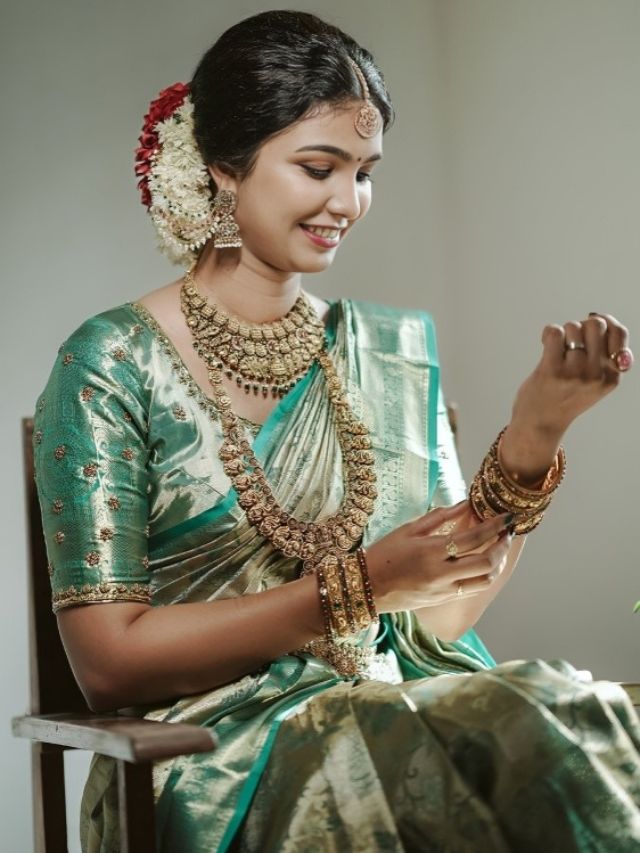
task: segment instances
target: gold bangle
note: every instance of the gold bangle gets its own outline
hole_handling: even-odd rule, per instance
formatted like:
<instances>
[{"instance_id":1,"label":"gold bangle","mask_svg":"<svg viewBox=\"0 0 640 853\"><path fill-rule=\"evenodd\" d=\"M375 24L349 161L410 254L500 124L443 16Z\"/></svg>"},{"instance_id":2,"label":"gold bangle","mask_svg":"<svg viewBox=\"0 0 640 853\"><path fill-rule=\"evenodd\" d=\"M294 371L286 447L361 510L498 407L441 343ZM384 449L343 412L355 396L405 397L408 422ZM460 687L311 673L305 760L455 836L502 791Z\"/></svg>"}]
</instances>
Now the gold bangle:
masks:
<instances>
[{"instance_id":1,"label":"gold bangle","mask_svg":"<svg viewBox=\"0 0 640 853\"><path fill-rule=\"evenodd\" d=\"M563 478L566 466L566 458L563 448L559 449L552 465L547 472L540 489L529 489L524 487L509 476L500 462L500 445L506 426L493 443L471 485L469 492L469 498L472 509L480 520L490 518L502 513L511 512L515 517L514 530L517 534L527 533L537 527L550 503L554 493Z\"/></svg>"},{"instance_id":2,"label":"gold bangle","mask_svg":"<svg viewBox=\"0 0 640 853\"><path fill-rule=\"evenodd\" d=\"M326 587L328 591L329 606L332 624L334 632L340 637L348 636L351 632L348 621L346 608L342 593L342 587L340 579L339 564L338 558L334 555L329 555L320 562L322 567L326 581Z\"/></svg>"},{"instance_id":3,"label":"gold bangle","mask_svg":"<svg viewBox=\"0 0 640 853\"><path fill-rule=\"evenodd\" d=\"M358 558L357 553L350 553L344 558L344 562L350 599L356 625L356 630L361 630L370 626L373 620L371 616L367 600L367 596L360 565Z\"/></svg>"}]
</instances>

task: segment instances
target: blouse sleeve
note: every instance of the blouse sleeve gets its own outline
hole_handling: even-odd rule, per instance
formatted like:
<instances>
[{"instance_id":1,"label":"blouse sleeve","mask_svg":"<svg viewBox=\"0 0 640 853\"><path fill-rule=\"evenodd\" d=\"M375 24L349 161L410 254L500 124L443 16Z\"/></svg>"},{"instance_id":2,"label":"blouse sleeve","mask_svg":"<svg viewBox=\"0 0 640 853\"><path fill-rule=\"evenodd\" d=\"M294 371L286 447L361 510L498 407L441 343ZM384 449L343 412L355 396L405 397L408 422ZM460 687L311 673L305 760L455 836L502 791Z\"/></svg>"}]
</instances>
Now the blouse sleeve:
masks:
<instances>
[{"instance_id":1,"label":"blouse sleeve","mask_svg":"<svg viewBox=\"0 0 640 853\"><path fill-rule=\"evenodd\" d=\"M439 388L438 395L437 418L437 442L438 476L432 502L432 507L449 506L462 501L466 496L466 487L460 466L455 442L441 388Z\"/></svg>"},{"instance_id":2,"label":"blouse sleeve","mask_svg":"<svg viewBox=\"0 0 640 853\"><path fill-rule=\"evenodd\" d=\"M146 529L148 510L146 461L147 405L141 377L131 354L132 331L122 329L107 317L109 312L87 321L62 345L45 389L38 402L34 426L34 465L48 558L54 612L66 606L107 601L150 601Z\"/></svg>"}]
</instances>

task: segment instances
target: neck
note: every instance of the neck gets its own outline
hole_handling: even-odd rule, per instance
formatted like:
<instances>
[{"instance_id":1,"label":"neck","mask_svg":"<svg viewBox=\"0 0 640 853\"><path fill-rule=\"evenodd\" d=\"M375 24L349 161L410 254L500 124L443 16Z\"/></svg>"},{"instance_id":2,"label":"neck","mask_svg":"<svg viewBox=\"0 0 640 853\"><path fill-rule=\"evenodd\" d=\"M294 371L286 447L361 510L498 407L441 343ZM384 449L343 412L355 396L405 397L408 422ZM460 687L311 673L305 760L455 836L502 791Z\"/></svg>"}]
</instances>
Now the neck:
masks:
<instances>
[{"instance_id":1,"label":"neck","mask_svg":"<svg viewBox=\"0 0 640 853\"><path fill-rule=\"evenodd\" d=\"M209 297L225 311L253 323L267 323L283 317L292 307L300 295L301 287L301 275L296 272L291 273L268 268L251 258L243 258L239 261L232 253L214 251L207 246L198 262L194 275L199 290L203 296Z\"/></svg>"}]
</instances>

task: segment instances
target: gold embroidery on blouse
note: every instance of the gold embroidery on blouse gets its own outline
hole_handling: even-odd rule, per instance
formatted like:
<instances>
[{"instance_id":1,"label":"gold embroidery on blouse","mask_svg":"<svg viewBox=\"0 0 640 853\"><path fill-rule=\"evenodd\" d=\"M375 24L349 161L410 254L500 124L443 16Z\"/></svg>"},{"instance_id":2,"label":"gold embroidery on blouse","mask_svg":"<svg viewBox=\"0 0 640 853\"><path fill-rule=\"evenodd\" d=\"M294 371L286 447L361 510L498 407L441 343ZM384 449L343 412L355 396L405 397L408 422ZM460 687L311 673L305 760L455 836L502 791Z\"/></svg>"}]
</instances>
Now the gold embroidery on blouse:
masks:
<instances>
[{"instance_id":1,"label":"gold embroidery on blouse","mask_svg":"<svg viewBox=\"0 0 640 853\"><path fill-rule=\"evenodd\" d=\"M102 527L99 532L99 538L103 541L108 541L113 539L114 532L112 528L108 527Z\"/></svg>"},{"instance_id":2,"label":"gold embroidery on blouse","mask_svg":"<svg viewBox=\"0 0 640 853\"><path fill-rule=\"evenodd\" d=\"M65 539L65 535L63 531L57 531L54 536L54 540L57 544L61 544L63 543Z\"/></svg>"},{"instance_id":3,"label":"gold embroidery on blouse","mask_svg":"<svg viewBox=\"0 0 640 853\"><path fill-rule=\"evenodd\" d=\"M132 449L130 448L125 448L122 452L122 458L126 460L127 461L131 461L134 457L134 453Z\"/></svg>"},{"instance_id":4,"label":"gold embroidery on blouse","mask_svg":"<svg viewBox=\"0 0 640 853\"><path fill-rule=\"evenodd\" d=\"M88 402L92 400L95 393L95 389L90 386L85 386L82 390L80 394L82 401Z\"/></svg>"},{"instance_id":5,"label":"gold embroidery on blouse","mask_svg":"<svg viewBox=\"0 0 640 853\"><path fill-rule=\"evenodd\" d=\"M55 570L52 562L48 562L47 567L48 574L51 578L53 575Z\"/></svg>"},{"instance_id":6,"label":"gold embroidery on blouse","mask_svg":"<svg viewBox=\"0 0 640 853\"><path fill-rule=\"evenodd\" d=\"M144 531L147 538L149 538L150 534L150 526L148 523L145 527Z\"/></svg>"},{"instance_id":7,"label":"gold embroidery on blouse","mask_svg":"<svg viewBox=\"0 0 640 853\"><path fill-rule=\"evenodd\" d=\"M120 347L119 347L112 351L113 358L120 362L125 361L127 356L126 351Z\"/></svg>"},{"instance_id":8,"label":"gold embroidery on blouse","mask_svg":"<svg viewBox=\"0 0 640 853\"><path fill-rule=\"evenodd\" d=\"M85 555L85 559L86 563L90 566L97 566L100 562L100 554L96 551L90 551Z\"/></svg>"},{"instance_id":9,"label":"gold embroidery on blouse","mask_svg":"<svg viewBox=\"0 0 640 853\"><path fill-rule=\"evenodd\" d=\"M132 417L130 413L128 411L124 411L123 413L123 417L125 421L130 422L132 421Z\"/></svg>"},{"instance_id":10,"label":"gold embroidery on blouse","mask_svg":"<svg viewBox=\"0 0 640 853\"><path fill-rule=\"evenodd\" d=\"M219 422L219 415L213 400L207 396L200 386L194 379L171 340L167 336L162 328L145 306L137 302L128 303L135 313L143 319L148 326L152 329L164 352L169 358L172 367L176 373L179 383L186 386L186 393L197 401L199 407L213 422ZM238 416L238 419L249 431L255 437L263 425Z\"/></svg>"},{"instance_id":11,"label":"gold embroidery on blouse","mask_svg":"<svg viewBox=\"0 0 640 853\"><path fill-rule=\"evenodd\" d=\"M97 464L93 463L87 463L83 468L83 473L85 477L91 478L95 477L97 473L98 468Z\"/></svg>"},{"instance_id":12,"label":"gold embroidery on blouse","mask_svg":"<svg viewBox=\"0 0 640 853\"><path fill-rule=\"evenodd\" d=\"M66 445L59 445L54 452L54 456L57 461L63 459L66 453Z\"/></svg>"},{"instance_id":13,"label":"gold embroidery on blouse","mask_svg":"<svg viewBox=\"0 0 640 853\"><path fill-rule=\"evenodd\" d=\"M58 498L53 501L52 507L52 511L56 514L61 514L63 510L64 506L64 502L59 498Z\"/></svg>"},{"instance_id":14,"label":"gold embroidery on blouse","mask_svg":"<svg viewBox=\"0 0 640 853\"><path fill-rule=\"evenodd\" d=\"M37 430L34 434L34 443L37 445L41 444L43 433L41 430Z\"/></svg>"},{"instance_id":15,"label":"gold embroidery on blouse","mask_svg":"<svg viewBox=\"0 0 640 853\"><path fill-rule=\"evenodd\" d=\"M45 406L45 398L41 398L38 402L37 406L37 410L38 412L42 412Z\"/></svg>"},{"instance_id":16,"label":"gold embroidery on blouse","mask_svg":"<svg viewBox=\"0 0 640 853\"><path fill-rule=\"evenodd\" d=\"M145 555L142 560L142 564L145 569L148 569L150 564L149 557Z\"/></svg>"},{"instance_id":17,"label":"gold embroidery on blouse","mask_svg":"<svg viewBox=\"0 0 640 853\"><path fill-rule=\"evenodd\" d=\"M112 582L105 582L97 584L85 584L79 589L73 585L52 595L53 612L67 605L97 602L116 601L120 600L127 601L137 601L147 603L151 601L150 587L139 583L127 584Z\"/></svg>"},{"instance_id":18,"label":"gold embroidery on blouse","mask_svg":"<svg viewBox=\"0 0 640 853\"><path fill-rule=\"evenodd\" d=\"M69 352L65 354L62 360L64 366L65 365L66 366L73 362L74 358L74 354Z\"/></svg>"},{"instance_id":19,"label":"gold embroidery on blouse","mask_svg":"<svg viewBox=\"0 0 640 853\"><path fill-rule=\"evenodd\" d=\"M121 505L120 500L116 497L110 497L107 502L110 509L116 511L120 509Z\"/></svg>"},{"instance_id":20,"label":"gold embroidery on blouse","mask_svg":"<svg viewBox=\"0 0 640 853\"><path fill-rule=\"evenodd\" d=\"M132 328L132 332L136 334L140 333L143 329L143 328L141 324L137 323Z\"/></svg>"},{"instance_id":21,"label":"gold embroidery on blouse","mask_svg":"<svg viewBox=\"0 0 640 853\"><path fill-rule=\"evenodd\" d=\"M175 405L173 408L173 413L176 419L180 421L185 421L187 417L185 409L180 405Z\"/></svg>"}]
</instances>

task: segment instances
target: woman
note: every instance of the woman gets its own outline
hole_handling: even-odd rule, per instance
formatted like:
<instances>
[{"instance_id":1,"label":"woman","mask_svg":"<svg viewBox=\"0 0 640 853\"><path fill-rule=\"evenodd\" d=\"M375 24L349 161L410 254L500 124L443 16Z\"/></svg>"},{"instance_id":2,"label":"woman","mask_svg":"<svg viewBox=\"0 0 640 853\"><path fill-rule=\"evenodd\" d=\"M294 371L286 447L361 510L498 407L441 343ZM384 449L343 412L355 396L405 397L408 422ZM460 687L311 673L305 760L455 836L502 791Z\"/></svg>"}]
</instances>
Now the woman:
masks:
<instances>
[{"instance_id":1,"label":"woman","mask_svg":"<svg viewBox=\"0 0 640 853\"><path fill-rule=\"evenodd\" d=\"M189 269L182 279L88 320L64 343L38 407L35 439L37 478L49 554L54 607L74 671L91 707L99 711L134 705L152 719L195 722L216 731L218 751L158 764L154 769L160 846L163 851L633 850L640 841L640 727L624 691L608 683L594 683L564 662L493 662L472 626L509 579L527 533L539 523L563 474L562 436L573 420L612 390L632 361L626 329L607 314L544 329L542 359L518 391L510 423L487 454L466 498L442 401L432 322L425 314L344 300L329 302L301 290L301 275L328 268L347 232L369 211L372 173L382 154L382 135L393 119L389 97L371 55L340 31L303 12L264 12L226 31L202 59L189 86L178 84L163 92L146 117L137 167L142 195L166 252ZM83 803L83 849L118 850L113 762L100 757L93 764Z\"/></svg>"}]
</instances>

